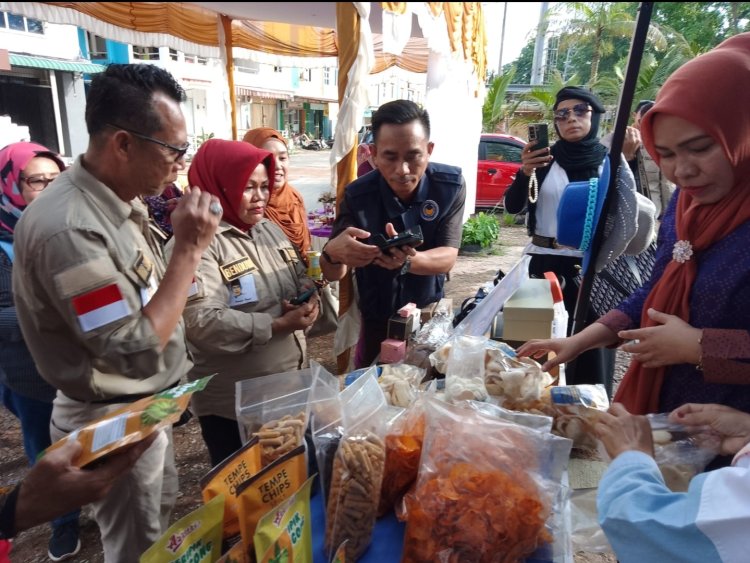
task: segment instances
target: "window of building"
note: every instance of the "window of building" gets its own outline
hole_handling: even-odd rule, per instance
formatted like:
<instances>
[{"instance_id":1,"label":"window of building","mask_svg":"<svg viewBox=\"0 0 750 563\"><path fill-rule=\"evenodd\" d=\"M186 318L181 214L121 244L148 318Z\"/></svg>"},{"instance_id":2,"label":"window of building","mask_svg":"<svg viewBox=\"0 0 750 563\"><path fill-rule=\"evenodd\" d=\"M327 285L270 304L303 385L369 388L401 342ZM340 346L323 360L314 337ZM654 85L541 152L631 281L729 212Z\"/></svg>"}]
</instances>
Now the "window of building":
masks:
<instances>
[{"instance_id":1,"label":"window of building","mask_svg":"<svg viewBox=\"0 0 750 563\"><path fill-rule=\"evenodd\" d=\"M196 64L207 65L208 61L207 58L194 55L191 55L185 54L184 57L185 62L193 64Z\"/></svg>"},{"instance_id":2,"label":"window of building","mask_svg":"<svg viewBox=\"0 0 750 563\"><path fill-rule=\"evenodd\" d=\"M170 48L169 51L170 59L174 61L178 61L179 59L179 54L177 50Z\"/></svg>"},{"instance_id":3,"label":"window of building","mask_svg":"<svg viewBox=\"0 0 750 563\"><path fill-rule=\"evenodd\" d=\"M323 80L325 85L330 85L330 80L331 68L329 67L324 67L323 72Z\"/></svg>"},{"instance_id":4,"label":"window of building","mask_svg":"<svg viewBox=\"0 0 750 563\"><path fill-rule=\"evenodd\" d=\"M0 23L0 28L6 28L11 30L39 34L44 34L44 24L42 21L6 12L1 12Z\"/></svg>"},{"instance_id":5,"label":"window of building","mask_svg":"<svg viewBox=\"0 0 750 563\"><path fill-rule=\"evenodd\" d=\"M311 82L312 80L312 69L303 69L300 73L300 81L304 81Z\"/></svg>"},{"instance_id":6,"label":"window of building","mask_svg":"<svg viewBox=\"0 0 750 563\"><path fill-rule=\"evenodd\" d=\"M90 58L95 59L107 58L106 39L91 32L87 32Z\"/></svg>"},{"instance_id":7,"label":"window of building","mask_svg":"<svg viewBox=\"0 0 750 563\"><path fill-rule=\"evenodd\" d=\"M282 67L280 66L274 66L273 69L274 72L277 73L281 73L282 71Z\"/></svg>"},{"instance_id":8,"label":"window of building","mask_svg":"<svg viewBox=\"0 0 750 563\"><path fill-rule=\"evenodd\" d=\"M133 46L133 58L139 60L144 60L148 61L153 60L160 60L159 48L157 47Z\"/></svg>"}]
</instances>

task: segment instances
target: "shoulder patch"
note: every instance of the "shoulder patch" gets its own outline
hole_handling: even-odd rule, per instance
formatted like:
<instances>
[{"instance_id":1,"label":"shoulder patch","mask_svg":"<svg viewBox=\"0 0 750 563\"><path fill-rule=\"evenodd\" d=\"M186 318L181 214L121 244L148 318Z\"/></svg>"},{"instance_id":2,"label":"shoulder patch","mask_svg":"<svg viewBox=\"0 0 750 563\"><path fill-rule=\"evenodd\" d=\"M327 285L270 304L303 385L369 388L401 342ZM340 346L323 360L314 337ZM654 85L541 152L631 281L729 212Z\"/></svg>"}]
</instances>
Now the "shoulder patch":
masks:
<instances>
[{"instance_id":1,"label":"shoulder patch","mask_svg":"<svg viewBox=\"0 0 750 563\"><path fill-rule=\"evenodd\" d=\"M118 273L114 264L108 257L101 257L90 261L74 266L55 275L54 280L58 296L63 299L67 299L105 285L109 282L113 282L117 279Z\"/></svg>"}]
</instances>

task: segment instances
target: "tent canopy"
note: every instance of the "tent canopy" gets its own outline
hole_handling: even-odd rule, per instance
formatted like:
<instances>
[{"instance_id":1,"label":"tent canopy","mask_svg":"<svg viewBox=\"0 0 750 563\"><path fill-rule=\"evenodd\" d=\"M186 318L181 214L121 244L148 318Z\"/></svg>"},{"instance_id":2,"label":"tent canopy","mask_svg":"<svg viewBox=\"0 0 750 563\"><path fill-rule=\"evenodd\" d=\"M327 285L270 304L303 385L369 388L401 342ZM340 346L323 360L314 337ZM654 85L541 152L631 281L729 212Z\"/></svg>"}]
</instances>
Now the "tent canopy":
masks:
<instances>
[{"instance_id":1,"label":"tent canopy","mask_svg":"<svg viewBox=\"0 0 750 563\"><path fill-rule=\"evenodd\" d=\"M51 22L75 25L102 36L126 43L148 46L168 46L188 53L206 57L220 58L220 50L225 42L216 18L223 16L232 21L229 45L277 55L300 57L337 57L340 48L336 30L336 2L286 2L280 3L236 2L5 2L9 11ZM396 3L373 3L369 19L374 38L375 63L370 72L376 73L395 65L413 72L426 72L429 47L420 26L413 23L417 16L410 13L413 4L425 5L433 17L442 17L446 22L453 50L472 60L479 76L483 78L485 69L484 36L480 3ZM407 35L401 52L391 53L381 37L385 20L385 34L390 37L394 32L391 16L408 15L408 22L399 21L397 33Z\"/></svg>"}]
</instances>

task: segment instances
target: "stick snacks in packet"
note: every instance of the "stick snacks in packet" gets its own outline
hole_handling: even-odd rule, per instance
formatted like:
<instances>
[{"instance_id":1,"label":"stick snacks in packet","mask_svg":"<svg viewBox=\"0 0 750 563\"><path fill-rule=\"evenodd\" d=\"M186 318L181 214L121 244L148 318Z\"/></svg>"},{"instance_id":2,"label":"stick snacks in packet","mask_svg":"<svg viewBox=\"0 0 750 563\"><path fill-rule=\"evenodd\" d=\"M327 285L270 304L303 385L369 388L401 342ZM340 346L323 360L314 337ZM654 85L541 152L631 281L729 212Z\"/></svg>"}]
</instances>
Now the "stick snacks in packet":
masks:
<instances>
[{"instance_id":1,"label":"stick snacks in packet","mask_svg":"<svg viewBox=\"0 0 750 563\"><path fill-rule=\"evenodd\" d=\"M280 505L267 513L259 520L254 537L254 546L257 563L313 563L312 548L312 535L310 509L310 495L312 483L316 476L312 476L289 498Z\"/></svg>"},{"instance_id":2,"label":"stick snacks in packet","mask_svg":"<svg viewBox=\"0 0 750 563\"><path fill-rule=\"evenodd\" d=\"M140 441L162 428L177 422L187 407L193 393L204 389L213 375L198 380L171 388L154 395L136 401L108 414L69 434L46 449L42 455L59 447L69 440L77 440L84 448L75 462L75 466L82 467L129 444Z\"/></svg>"},{"instance_id":3,"label":"stick snacks in packet","mask_svg":"<svg viewBox=\"0 0 750 563\"><path fill-rule=\"evenodd\" d=\"M221 555L224 502L223 496L217 496L206 504L200 507L182 518L172 525L163 536L141 555L139 563L214 563Z\"/></svg>"},{"instance_id":4,"label":"stick snacks in packet","mask_svg":"<svg viewBox=\"0 0 750 563\"><path fill-rule=\"evenodd\" d=\"M228 457L204 476L200 483L204 502L208 502L217 495L222 495L226 498L224 520L224 537L229 538L240 533L237 498L240 486L259 472L262 468L261 459L261 448L259 439L254 437L233 454Z\"/></svg>"}]
</instances>

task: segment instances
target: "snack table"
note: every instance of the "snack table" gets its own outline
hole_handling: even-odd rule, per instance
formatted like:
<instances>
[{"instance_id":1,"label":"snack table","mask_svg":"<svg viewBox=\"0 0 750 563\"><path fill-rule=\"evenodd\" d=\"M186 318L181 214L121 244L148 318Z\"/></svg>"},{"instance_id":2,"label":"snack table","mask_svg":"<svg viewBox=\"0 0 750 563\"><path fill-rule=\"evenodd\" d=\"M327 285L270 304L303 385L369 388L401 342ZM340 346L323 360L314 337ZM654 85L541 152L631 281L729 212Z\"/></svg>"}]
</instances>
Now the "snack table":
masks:
<instances>
[{"instance_id":1,"label":"snack table","mask_svg":"<svg viewBox=\"0 0 750 563\"><path fill-rule=\"evenodd\" d=\"M365 553L357 562L361 563L398 563L401 559L402 548L405 529L405 524L398 521L392 511L377 521L373 532L371 544ZM313 540L313 563L330 563L325 554L324 544L325 530L325 514L320 489L311 497L311 512Z\"/></svg>"}]
</instances>

